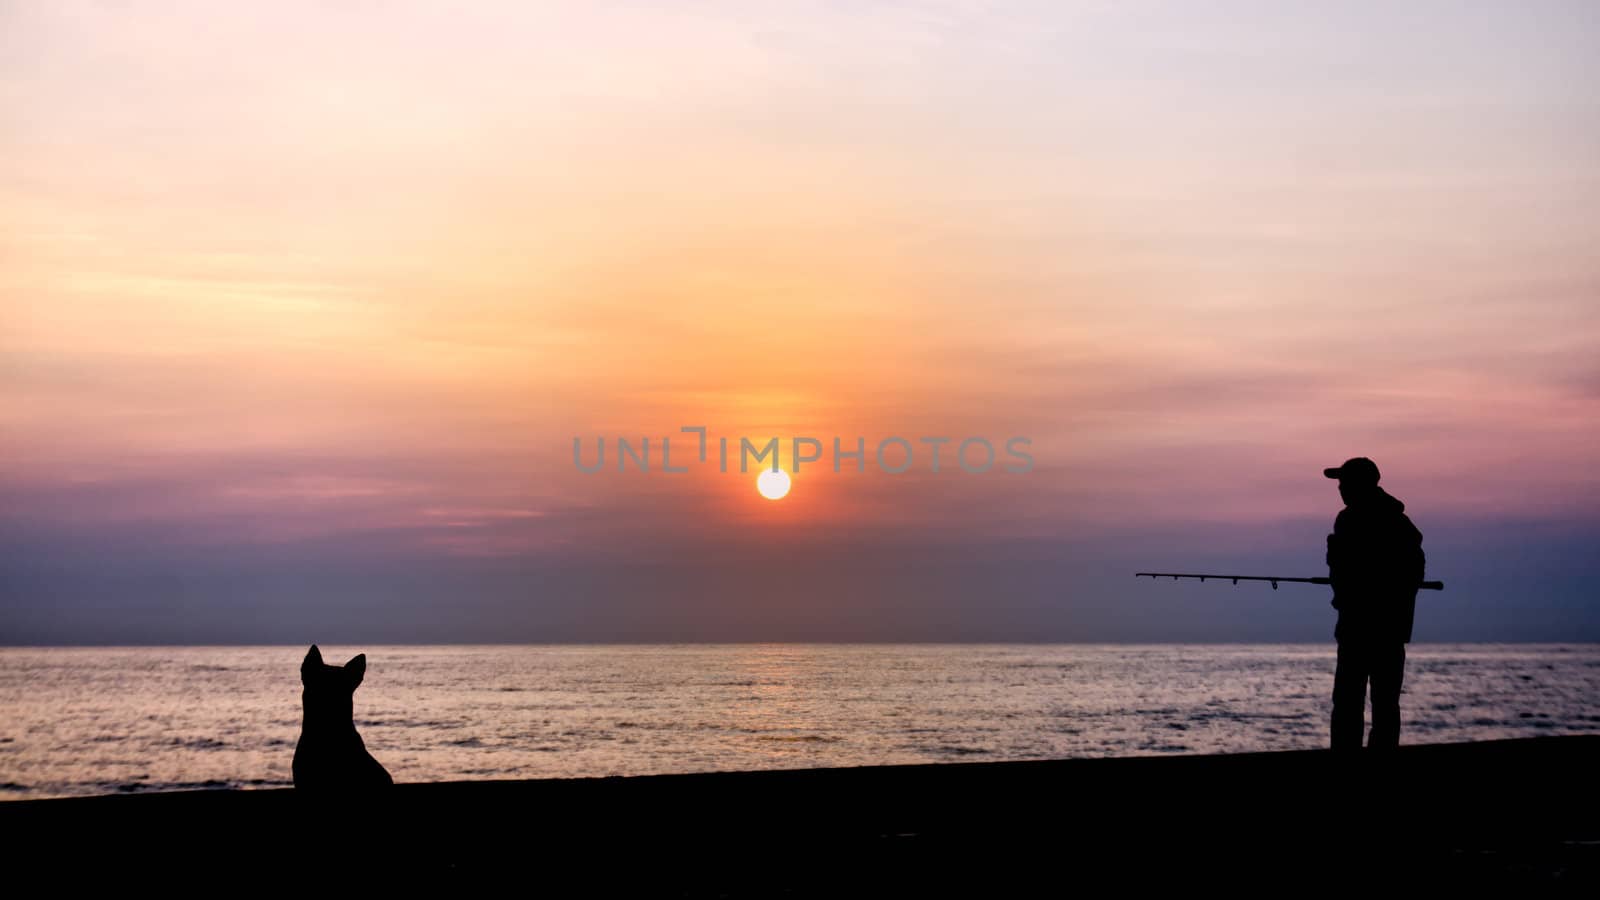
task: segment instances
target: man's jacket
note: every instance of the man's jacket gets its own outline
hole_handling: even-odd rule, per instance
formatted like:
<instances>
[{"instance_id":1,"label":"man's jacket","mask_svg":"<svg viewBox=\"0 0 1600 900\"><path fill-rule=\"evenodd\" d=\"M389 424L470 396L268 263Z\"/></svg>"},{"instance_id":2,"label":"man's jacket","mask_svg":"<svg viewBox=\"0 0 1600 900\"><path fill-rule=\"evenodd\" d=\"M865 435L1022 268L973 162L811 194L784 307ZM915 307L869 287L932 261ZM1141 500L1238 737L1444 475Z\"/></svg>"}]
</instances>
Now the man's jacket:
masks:
<instances>
[{"instance_id":1,"label":"man's jacket","mask_svg":"<svg viewBox=\"0 0 1600 900\"><path fill-rule=\"evenodd\" d=\"M1345 507L1336 518L1333 534L1328 536L1327 560L1334 593L1333 606L1340 611L1335 633L1336 640L1411 641L1416 595L1424 574L1425 558L1421 545L1423 536L1404 513L1404 504L1378 487L1371 496L1356 504Z\"/></svg>"}]
</instances>

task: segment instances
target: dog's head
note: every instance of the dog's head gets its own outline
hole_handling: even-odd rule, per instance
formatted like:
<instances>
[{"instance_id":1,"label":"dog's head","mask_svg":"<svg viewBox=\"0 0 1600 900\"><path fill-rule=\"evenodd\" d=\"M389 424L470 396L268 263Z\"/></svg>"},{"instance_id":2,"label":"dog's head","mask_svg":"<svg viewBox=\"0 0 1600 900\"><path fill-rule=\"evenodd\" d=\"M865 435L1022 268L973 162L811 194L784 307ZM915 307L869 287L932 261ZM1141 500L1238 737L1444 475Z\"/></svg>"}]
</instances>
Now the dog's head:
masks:
<instances>
[{"instance_id":1,"label":"dog's head","mask_svg":"<svg viewBox=\"0 0 1600 900\"><path fill-rule=\"evenodd\" d=\"M353 693L363 680L366 665L365 654L358 654L343 666L326 665L323 661L319 648L312 644L302 664L303 699L307 720L349 723L352 719Z\"/></svg>"}]
</instances>

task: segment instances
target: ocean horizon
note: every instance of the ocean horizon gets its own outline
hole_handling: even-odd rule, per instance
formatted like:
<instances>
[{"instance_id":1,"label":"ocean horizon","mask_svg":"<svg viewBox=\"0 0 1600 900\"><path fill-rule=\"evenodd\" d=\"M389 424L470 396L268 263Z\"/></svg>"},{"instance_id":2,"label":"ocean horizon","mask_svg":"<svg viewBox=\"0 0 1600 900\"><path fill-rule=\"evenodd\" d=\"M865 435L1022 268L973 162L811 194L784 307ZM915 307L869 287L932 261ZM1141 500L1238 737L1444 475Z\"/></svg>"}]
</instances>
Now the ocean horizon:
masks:
<instances>
[{"instance_id":1,"label":"ocean horizon","mask_svg":"<svg viewBox=\"0 0 1600 900\"><path fill-rule=\"evenodd\" d=\"M1333 644L815 644L591 644L321 645L333 665L365 652L369 669L354 698L355 722L370 751L400 782L587 777L765 769L1310 749L1326 746L1334 661ZM287 787L300 723L299 645L0 647L0 800L168 790ZM1401 743L1436 743L1600 732L1600 644L1418 644L1409 646Z\"/></svg>"}]
</instances>

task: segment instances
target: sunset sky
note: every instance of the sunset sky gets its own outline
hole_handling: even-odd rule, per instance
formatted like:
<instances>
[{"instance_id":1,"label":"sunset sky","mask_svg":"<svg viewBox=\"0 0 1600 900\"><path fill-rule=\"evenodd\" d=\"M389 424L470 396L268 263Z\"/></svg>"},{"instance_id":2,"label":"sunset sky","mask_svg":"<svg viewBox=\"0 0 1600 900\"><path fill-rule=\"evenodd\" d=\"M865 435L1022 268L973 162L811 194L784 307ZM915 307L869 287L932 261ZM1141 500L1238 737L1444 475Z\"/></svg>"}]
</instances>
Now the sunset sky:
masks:
<instances>
[{"instance_id":1,"label":"sunset sky","mask_svg":"<svg viewBox=\"0 0 1600 900\"><path fill-rule=\"evenodd\" d=\"M1419 600L1417 640L1600 640L1595 565L1600 515L1600 6L1592 3L400 3L62 3L0 1L0 643L748 640L1332 640L1326 589L1135 582L1144 568L1318 575L1339 495L1320 469L1369 455L1426 536L1430 575L1449 587ZM694 454L685 426L707 426L711 438L815 436L829 447L781 501L758 496L753 473L578 472L571 442L673 437L674 464ZM966 437L1031 439L1032 472L965 474L947 456ZM876 472L869 449L885 437L949 436L941 471ZM866 473L832 473L832 437L868 442Z\"/></svg>"}]
</instances>

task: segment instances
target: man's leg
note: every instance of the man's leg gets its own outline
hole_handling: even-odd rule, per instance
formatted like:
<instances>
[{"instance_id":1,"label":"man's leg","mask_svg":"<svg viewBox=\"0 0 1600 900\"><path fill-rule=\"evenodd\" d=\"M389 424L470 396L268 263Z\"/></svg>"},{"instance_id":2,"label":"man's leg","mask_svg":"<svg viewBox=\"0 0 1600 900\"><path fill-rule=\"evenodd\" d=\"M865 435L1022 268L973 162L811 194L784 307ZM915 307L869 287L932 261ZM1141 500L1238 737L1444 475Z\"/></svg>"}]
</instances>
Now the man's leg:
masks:
<instances>
[{"instance_id":1,"label":"man's leg","mask_svg":"<svg viewBox=\"0 0 1600 900\"><path fill-rule=\"evenodd\" d=\"M1362 743L1363 719L1367 688L1368 670L1367 654L1362 646L1355 642L1343 641L1338 644L1331 729L1332 748L1336 750L1359 750Z\"/></svg>"},{"instance_id":2,"label":"man's leg","mask_svg":"<svg viewBox=\"0 0 1600 900\"><path fill-rule=\"evenodd\" d=\"M1399 705L1405 659L1405 644L1397 642L1375 648L1373 655L1371 679L1372 723L1368 747L1381 748L1391 748L1398 745L1400 726L1400 714Z\"/></svg>"}]
</instances>

